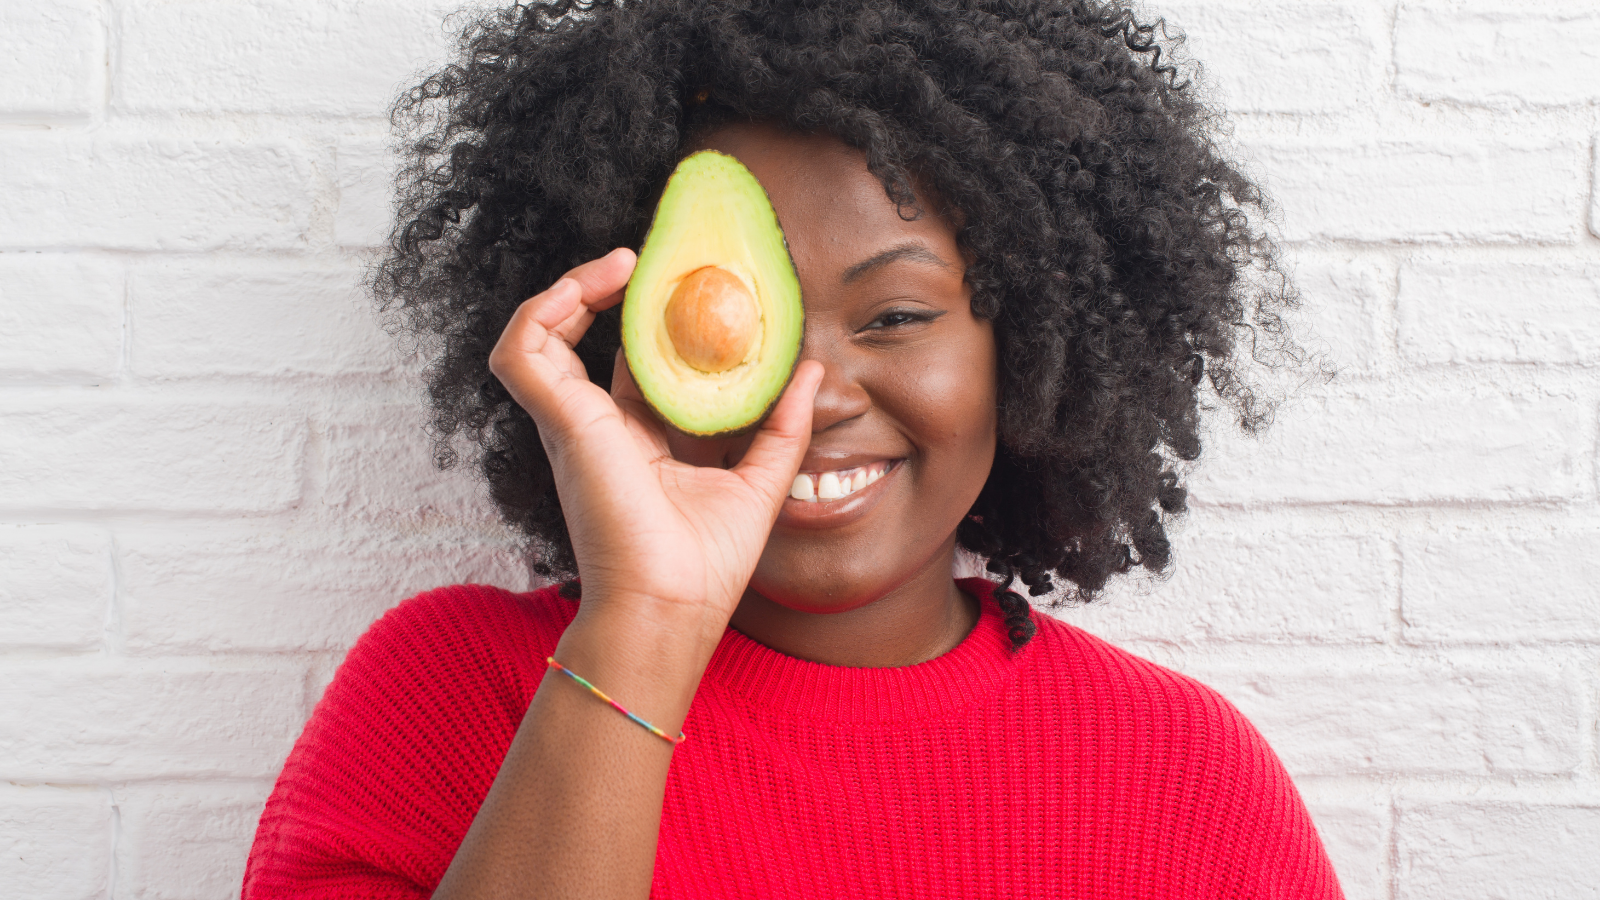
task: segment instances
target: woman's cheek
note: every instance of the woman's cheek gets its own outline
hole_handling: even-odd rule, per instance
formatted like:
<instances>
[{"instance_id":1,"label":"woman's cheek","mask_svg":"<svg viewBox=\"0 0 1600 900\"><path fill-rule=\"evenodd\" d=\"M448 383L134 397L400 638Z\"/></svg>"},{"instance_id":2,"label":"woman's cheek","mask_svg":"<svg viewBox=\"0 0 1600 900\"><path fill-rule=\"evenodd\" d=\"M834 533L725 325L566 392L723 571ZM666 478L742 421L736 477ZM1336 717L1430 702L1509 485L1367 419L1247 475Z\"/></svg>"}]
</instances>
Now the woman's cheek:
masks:
<instances>
[{"instance_id":1,"label":"woman's cheek","mask_svg":"<svg viewBox=\"0 0 1600 900\"><path fill-rule=\"evenodd\" d=\"M901 382L896 392L896 405L902 409L901 417L927 448L945 451L955 451L954 455L985 466L992 455L997 422L997 393L994 352L977 341L973 341L924 361L915 369L916 375Z\"/></svg>"}]
</instances>

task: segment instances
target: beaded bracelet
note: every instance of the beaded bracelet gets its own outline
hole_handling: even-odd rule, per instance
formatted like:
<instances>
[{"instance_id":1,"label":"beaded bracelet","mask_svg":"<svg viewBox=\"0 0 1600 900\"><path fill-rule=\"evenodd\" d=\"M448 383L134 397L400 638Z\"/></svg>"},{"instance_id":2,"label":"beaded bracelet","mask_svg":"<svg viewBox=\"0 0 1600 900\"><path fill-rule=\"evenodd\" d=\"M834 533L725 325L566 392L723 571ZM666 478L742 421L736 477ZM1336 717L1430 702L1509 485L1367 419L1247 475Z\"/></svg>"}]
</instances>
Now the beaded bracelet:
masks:
<instances>
[{"instance_id":1,"label":"beaded bracelet","mask_svg":"<svg viewBox=\"0 0 1600 900\"><path fill-rule=\"evenodd\" d=\"M675 738L623 707L587 680L561 665L552 657L547 657L547 666L564 674L631 720L656 736L674 745L680 744L686 737L682 732Z\"/></svg>"}]
</instances>

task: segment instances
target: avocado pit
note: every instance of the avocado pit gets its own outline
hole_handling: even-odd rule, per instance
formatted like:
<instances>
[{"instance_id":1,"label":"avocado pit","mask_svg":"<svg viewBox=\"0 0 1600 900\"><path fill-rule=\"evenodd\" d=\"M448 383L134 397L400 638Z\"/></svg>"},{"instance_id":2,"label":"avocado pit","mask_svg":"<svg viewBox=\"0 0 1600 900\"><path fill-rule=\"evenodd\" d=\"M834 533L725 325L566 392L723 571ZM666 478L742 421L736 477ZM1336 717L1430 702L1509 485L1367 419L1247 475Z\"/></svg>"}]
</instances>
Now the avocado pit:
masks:
<instances>
[{"instance_id":1,"label":"avocado pit","mask_svg":"<svg viewBox=\"0 0 1600 900\"><path fill-rule=\"evenodd\" d=\"M667 334L678 354L689 366L706 373L722 373L743 361L760 332L760 311L750 291L736 275L718 266L704 266L685 276L672 294L664 312Z\"/></svg>"}]
</instances>

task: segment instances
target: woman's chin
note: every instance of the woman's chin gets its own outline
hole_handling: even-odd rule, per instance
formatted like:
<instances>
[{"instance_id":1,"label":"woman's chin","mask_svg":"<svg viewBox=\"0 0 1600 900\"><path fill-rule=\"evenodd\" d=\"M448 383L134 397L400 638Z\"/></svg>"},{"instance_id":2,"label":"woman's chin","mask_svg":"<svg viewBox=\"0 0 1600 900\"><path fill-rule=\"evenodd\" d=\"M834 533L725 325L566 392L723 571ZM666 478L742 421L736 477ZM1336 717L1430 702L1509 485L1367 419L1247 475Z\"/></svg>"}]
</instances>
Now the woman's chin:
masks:
<instances>
[{"instance_id":1,"label":"woman's chin","mask_svg":"<svg viewBox=\"0 0 1600 900\"><path fill-rule=\"evenodd\" d=\"M804 579L761 578L758 573L747 588L746 599L761 604L771 604L797 613L828 615L847 612L867 606L879 597L879 592L862 591L862 582L846 578Z\"/></svg>"},{"instance_id":2,"label":"woman's chin","mask_svg":"<svg viewBox=\"0 0 1600 900\"><path fill-rule=\"evenodd\" d=\"M906 549L883 539L882 529L804 530L786 531L775 529L747 586L747 599L801 613L827 615L850 612L867 607L908 587L919 593L940 594L953 576L954 524L944 540L932 539L933 551L925 556L905 554Z\"/></svg>"}]
</instances>

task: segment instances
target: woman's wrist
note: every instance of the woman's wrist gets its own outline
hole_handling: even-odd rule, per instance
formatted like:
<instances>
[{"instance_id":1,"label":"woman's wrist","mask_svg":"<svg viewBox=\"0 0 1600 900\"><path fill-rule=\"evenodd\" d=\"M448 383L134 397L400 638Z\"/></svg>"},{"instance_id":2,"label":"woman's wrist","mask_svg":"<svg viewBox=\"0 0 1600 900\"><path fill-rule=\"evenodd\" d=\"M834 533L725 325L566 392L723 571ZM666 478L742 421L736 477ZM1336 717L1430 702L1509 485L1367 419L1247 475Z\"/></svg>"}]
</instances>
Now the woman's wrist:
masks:
<instances>
[{"instance_id":1,"label":"woman's wrist","mask_svg":"<svg viewBox=\"0 0 1600 900\"><path fill-rule=\"evenodd\" d=\"M726 627L727 617L645 597L594 597L586 590L582 606L558 644L552 656L562 665L586 679L622 704L670 733L676 734L698 687L700 678Z\"/></svg>"}]
</instances>

